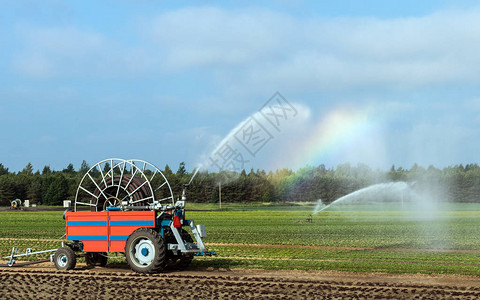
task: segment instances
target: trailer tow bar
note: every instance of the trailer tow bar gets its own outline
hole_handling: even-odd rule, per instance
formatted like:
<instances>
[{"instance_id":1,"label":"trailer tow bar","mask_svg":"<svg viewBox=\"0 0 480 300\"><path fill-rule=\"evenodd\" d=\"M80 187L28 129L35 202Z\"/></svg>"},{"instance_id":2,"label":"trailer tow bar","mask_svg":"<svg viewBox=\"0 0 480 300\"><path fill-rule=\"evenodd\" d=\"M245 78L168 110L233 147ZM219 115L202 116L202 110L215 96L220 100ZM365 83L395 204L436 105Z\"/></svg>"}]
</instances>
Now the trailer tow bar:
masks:
<instances>
[{"instance_id":1,"label":"trailer tow bar","mask_svg":"<svg viewBox=\"0 0 480 300\"><path fill-rule=\"evenodd\" d=\"M13 247L11 253L11 255L3 257L4 258L8 258L9 260L6 264L6 265L11 267L15 265L16 263L16 258L26 256L39 254L53 252L57 251L57 249L53 249L40 251L32 252L32 248L27 248L25 252L26 253L23 253L17 254L18 250L18 247ZM46 259L35 261L22 263L22 265L27 264L32 264L46 262L48 261L53 262L53 258L54 254L50 254L50 259Z\"/></svg>"}]
</instances>

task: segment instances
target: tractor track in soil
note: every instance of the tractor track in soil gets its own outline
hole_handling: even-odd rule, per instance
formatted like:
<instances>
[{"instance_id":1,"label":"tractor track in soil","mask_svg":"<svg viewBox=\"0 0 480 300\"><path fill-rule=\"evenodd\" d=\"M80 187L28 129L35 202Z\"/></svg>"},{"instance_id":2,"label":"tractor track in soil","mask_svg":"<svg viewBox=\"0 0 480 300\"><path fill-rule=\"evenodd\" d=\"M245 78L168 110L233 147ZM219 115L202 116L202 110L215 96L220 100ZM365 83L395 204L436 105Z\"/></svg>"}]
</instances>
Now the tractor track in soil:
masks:
<instances>
[{"instance_id":1,"label":"tractor track in soil","mask_svg":"<svg viewBox=\"0 0 480 300\"><path fill-rule=\"evenodd\" d=\"M454 275L426 275L414 274L398 275L375 273L359 273L324 271L284 271L207 269L203 270L192 270L145 275L132 272L127 266L111 268L98 268L88 269L80 263L74 271L57 271L50 263L37 266L5 268L0 268L0 299L72 299L76 298L93 299L169 299L175 298L218 299L228 298L241 299L339 299L343 298L374 299L480 299L480 282L477 277Z\"/></svg>"}]
</instances>

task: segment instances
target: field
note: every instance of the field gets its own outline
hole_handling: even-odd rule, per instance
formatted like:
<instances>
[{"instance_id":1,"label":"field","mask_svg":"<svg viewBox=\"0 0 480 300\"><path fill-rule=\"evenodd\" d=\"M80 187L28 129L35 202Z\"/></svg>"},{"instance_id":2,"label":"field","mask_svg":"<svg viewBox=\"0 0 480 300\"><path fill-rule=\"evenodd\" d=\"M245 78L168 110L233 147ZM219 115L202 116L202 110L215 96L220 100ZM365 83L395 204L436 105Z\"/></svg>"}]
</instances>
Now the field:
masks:
<instances>
[{"instance_id":1,"label":"field","mask_svg":"<svg viewBox=\"0 0 480 300\"><path fill-rule=\"evenodd\" d=\"M458 282L453 286L443 286L439 281L437 287L422 287L428 290L436 290L435 295L451 298L459 292L463 299L468 296L475 298L479 295L480 287L474 286L461 287L461 283L471 276L480 276L480 206L458 204L437 211L434 217L412 211L391 209L380 210L369 207L351 207L343 210L321 212L313 216L311 223L306 220L313 206L270 206L248 207L232 206L226 210L212 210L211 206L191 206L197 210L187 212L187 217L195 220L197 224L206 224L208 235L205 241L210 249L219 253L214 257L196 257L187 272L153 275L171 280L188 281L204 280L208 282L214 280L222 288L211 293L220 293L238 285L239 290L254 283L259 286L263 283L271 285L264 295L274 297L278 291L293 298L310 296L314 298L326 294L342 295L341 291L359 291L378 288L379 295L390 298L409 298L413 296L412 290L422 290L420 281L413 286L408 278L448 278L447 282ZM61 211L35 212L21 211L9 212L0 212L0 256L8 255L14 245L23 250L29 246L34 251L59 247L59 239L64 233L64 224ZM79 284L90 275L102 277L106 270L111 270L122 282L121 276L133 277L132 281L142 280L140 275L131 273L122 258L109 260L109 269L82 270L81 264L72 272L57 272L49 265L43 269L1 269L0 274L6 283L15 271L22 277L37 278L36 273L43 279L52 276L56 278L75 277ZM345 273L354 278L368 274L376 278L385 278L385 282L368 281L363 285L355 279L345 281ZM398 276L405 279L389 285L387 278ZM328 280L323 277L328 272L333 272L335 279ZM244 298L256 298L260 295L246 293ZM286 293L290 284L298 292ZM262 280L247 274L264 274ZM311 295L307 293L314 285L316 292ZM49 255L41 255L29 259L39 259ZM327 285L332 291L326 291Z\"/></svg>"}]
</instances>

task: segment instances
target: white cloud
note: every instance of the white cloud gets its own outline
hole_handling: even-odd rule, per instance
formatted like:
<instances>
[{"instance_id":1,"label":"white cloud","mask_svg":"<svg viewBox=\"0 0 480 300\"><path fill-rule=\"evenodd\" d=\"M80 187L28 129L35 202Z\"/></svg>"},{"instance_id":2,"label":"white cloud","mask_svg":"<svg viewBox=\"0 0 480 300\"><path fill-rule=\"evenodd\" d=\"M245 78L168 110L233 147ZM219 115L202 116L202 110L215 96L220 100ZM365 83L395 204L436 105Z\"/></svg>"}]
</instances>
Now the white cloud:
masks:
<instances>
[{"instance_id":1,"label":"white cloud","mask_svg":"<svg viewBox=\"0 0 480 300\"><path fill-rule=\"evenodd\" d=\"M32 18L14 18L12 27L4 30L6 86L0 93L1 99L0 112L7 120L21 117L32 124L67 124L63 126L50 125L50 135L65 138L65 132L79 130L76 139L96 146L91 148L66 139L61 143L74 149L87 148L94 153L99 142L112 145L100 147L102 152L119 151L147 154L147 149L160 149L169 156L197 161L199 153L213 150L234 125L263 104L274 91L279 91L293 103L307 103L303 117L297 118L298 124L291 122L251 162L253 167L288 167L289 160L316 121L327 111L350 104L354 107L374 107L375 128L366 128L367 137L359 147L345 147L328 158L337 163L345 161L385 164L387 168L393 163L407 167L414 163L442 165L476 161L477 145L480 138L480 101L475 94L480 78L480 21L480 8L473 8L468 11L443 11L419 17L382 19L357 17L345 18L308 18L262 9L228 9L212 7L189 7L166 12L142 19L116 15L106 21L132 25L124 33L120 27L111 32L111 23L91 23L91 18L82 19L81 13L71 20L58 20L49 17L47 22ZM149 141L152 136L157 137L157 147L152 147L149 142L132 148L131 140ZM23 137L37 133L28 128L9 134ZM112 132L126 132L119 140L119 135L108 136ZM8 63L17 73L10 77ZM8 148L4 154L21 153ZM146 122L130 122L138 118Z\"/></svg>"},{"instance_id":2,"label":"white cloud","mask_svg":"<svg viewBox=\"0 0 480 300\"><path fill-rule=\"evenodd\" d=\"M480 10L435 13L422 17L389 19L383 20L371 18L343 18L316 20L296 19L290 16L262 10L232 11L215 8L187 8L159 15L152 24L152 36L165 52L164 62L169 69L180 70L191 67L206 66L220 73L219 77L227 77L224 84L247 86L251 89L260 89L271 86L284 87L294 90L323 90L365 87L383 87L399 89L413 89L421 87L449 84L478 82L480 76L475 67L480 61L477 54L480 50Z\"/></svg>"},{"instance_id":3,"label":"white cloud","mask_svg":"<svg viewBox=\"0 0 480 300\"><path fill-rule=\"evenodd\" d=\"M15 68L18 71L33 77L42 78L46 78L52 76L53 74L52 66L49 60L45 56L32 54L25 57L19 58L14 62Z\"/></svg>"},{"instance_id":4,"label":"white cloud","mask_svg":"<svg viewBox=\"0 0 480 300\"><path fill-rule=\"evenodd\" d=\"M145 52L145 48L129 46L125 47L122 41L115 40L101 33L92 31L83 31L73 27L55 27L37 28L30 26L20 26L17 33L23 46L22 50L14 55L13 66L17 72L38 78L56 78L73 77L92 78L115 77L129 77L133 74L143 73L151 67L152 57Z\"/></svg>"},{"instance_id":5,"label":"white cloud","mask_svg":"<svg viewBox=\"0 0 480 300\"><path fill-rule=\"evenodd\" d=\"M17 33L23 44L23 49L15 56L14 65L17 71L36 77L92 76L127 77L142 74L168 74L172 72L190 72L192 68L203 68L200 75L209 76L227 92L248 91L255 94L262 90L277 90L282 87L282 92L338 90L361 88L413 89L462 83L472 84L480 81L480 74L476 67L480 62L480 22L480 10L440 12L421 17L409 18L379 19L358 17L351 18L303 19L262 9L232 10L213 7L191 7L165 12L146 22L139 22L136 36L119 39L100 32L88 31L73 27L35 28L24 25ZM134 45L129 40L138 41Z\"/></svg>"},{"instance_id":6,"label":"white cloud","mask_svg":"<svg viewBox=\"0 0 480 300\"><path fill-rule=\"evenodd\" d=\"M166 56L165 63L168 68L175 69L196 66L225 67L237 65L253 64L265 59L270 59L277 53L283 53L292 35L284 36L293 28L292 20L287 16L267 11L259 10L232 11L211 7L205 8L185 8L160 15L153 20L151 34L152 38L165 50Z\"/></svg>"}]
</instances>

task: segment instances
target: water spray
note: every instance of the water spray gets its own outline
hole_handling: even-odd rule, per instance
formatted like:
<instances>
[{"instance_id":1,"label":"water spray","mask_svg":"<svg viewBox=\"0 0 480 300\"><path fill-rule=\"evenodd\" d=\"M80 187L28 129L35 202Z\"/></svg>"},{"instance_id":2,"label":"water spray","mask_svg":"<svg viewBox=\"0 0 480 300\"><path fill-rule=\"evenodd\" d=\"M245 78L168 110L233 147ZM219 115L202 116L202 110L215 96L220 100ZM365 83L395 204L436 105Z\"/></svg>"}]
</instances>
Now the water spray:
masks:
<instances>
[{"instance_id":1,"label":"water spray","mask_svg":"<svg viewBox=\"0 0 480 300\"><path fill-rule=\"evenodd\" d=\"M364 199L382 199L381 202L385 202L390 199L391 200L387 202L401 202L403 207L404 198L406 193L411 194L412 185L408 183L404 182L391 182L385 183L375 184L358 190L339 198L331 203L327 205L323 204L319 199L312 213L314 215L329 208L334 205L337 205L341 203L352 203L356 201L360 201Z\"/></svg>"},{"instance_id":2,"label":"water spray","mask_svg":"<svg viewBox=\"0 0 480 300\"><path fill-rule=\"evenodd\" d=\"M197 174L198 172L202 167L201 165L197 167L196 168L196 169L193 175L187 185L191 185L190 184L193 180Z\"/></svg>"},{"instance_id":3,"label":"water spray","mask_svg":"<svg viewBox=\"0 0 480 300\"><path fill-rule=\"evenodd\" d=\"M197 167L193 175L188 183L183 185L182 195L181 197L181 201L185 201L186 199L186 190L193 180L197 174L200 169L201 169L201 165Z\"/></svg>"}]
</instances>

